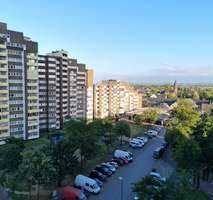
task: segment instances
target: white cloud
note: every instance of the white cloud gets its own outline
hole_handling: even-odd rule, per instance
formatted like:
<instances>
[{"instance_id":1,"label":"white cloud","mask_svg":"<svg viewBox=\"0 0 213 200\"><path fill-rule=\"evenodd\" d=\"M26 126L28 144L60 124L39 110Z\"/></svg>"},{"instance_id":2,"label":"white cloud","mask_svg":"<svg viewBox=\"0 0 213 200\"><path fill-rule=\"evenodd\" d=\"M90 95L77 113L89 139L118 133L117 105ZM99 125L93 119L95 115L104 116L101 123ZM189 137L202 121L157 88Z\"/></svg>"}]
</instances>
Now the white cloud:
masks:
<instances>
[{"instance_id":1,"label":"white cloud","mask_svg":"<svg viewBox=\"0 0 213 200\"><path fill-rule=\"evenodd\" d=\"M167 64L162 64L165 66L156 69L154 70L154 74L157 75L162 76L160 75L167 76L180 76L187 77L185 76L196 77L206 77L204 76L211 77L211 75L213 79L213 66L199 66L195 67L181 66L175 66Z\"/></svg>"},{"instance_id":2,"label":"white cloud","mask_svg":"<svg viewBox=\"0 0 213 200\"><path fill-rule=\"evenodd\" d=\"M177 66L166 64L161 64L162 67L155 68L151 69L149 73L135 73L134 75L134 71L133 69L133 73L125 73L121 71L121 73L120 74L116 74L99 72L95 72L95 76L96 82L101 80L112 79L116 79L126 81L141 83L141 82L148 83L173 83L175 79L176 80L180 83L213 83L213 66L205 66L193 67L181 66Z\"/></svg>"}]
</instances>

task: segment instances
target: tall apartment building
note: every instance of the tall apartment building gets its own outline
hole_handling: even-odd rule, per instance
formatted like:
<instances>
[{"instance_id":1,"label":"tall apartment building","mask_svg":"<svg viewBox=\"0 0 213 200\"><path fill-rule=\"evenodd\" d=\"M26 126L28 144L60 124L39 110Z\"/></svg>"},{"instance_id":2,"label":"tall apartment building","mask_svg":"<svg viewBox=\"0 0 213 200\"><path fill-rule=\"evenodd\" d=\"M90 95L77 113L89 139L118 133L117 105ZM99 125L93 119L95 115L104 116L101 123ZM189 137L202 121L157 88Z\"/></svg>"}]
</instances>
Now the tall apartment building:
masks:
<instances>
[{"instance_id":1,"label":"tall apartment building","mask_svg":"<svg viewBox=\"0 0 213 200\"><path fill-rule=\"evenodd\" d=\"M39 87L39 126L40 130L48 131L53 130L57 128L56 111L56 72L57 60L53 57L49 56L39 55L38 59Z\"/></svg>"},{"instance_id":2,"label":"tall apartment building","mask_svg":"<svg viewBox=\"0 0 213 200\"><path fill-rule=\"evenodd\" d=\"M39 137L39 117L38 113L39 109L38 100L38 78L37 55L38 47L37 43L33 41L29 38L24 36L22 32L13 31L7 29L7 24L0 22L0 138L6 138L12 136L25 139L31 139Z\"/></svg>"},{"instance_id":3,"label":"tall apartment building","mask_svg":"<svg viewBox=\"0 0 213 200\"><path fill-rule=\"evenodd\" d=\"M93 120L94 114L94 109L93 111L94 105L94 91L93 87L94 73L92 69L88 69L90 70L87 70L87 93L86 100L87 98L86 114L86 118L89 120Z\"/></svg>"},{"instance_id":4,"label":"tall apartment building","mask_svg":"<svg viewBox=\"0 0 213 200\"><path fill-rule=\"evenodd\" d=\"M55 51L46 55L39 55L38 61L39 71L39 97L40 111L39 115L40 119L40 131L48 131L52 129L59 129L63 128L63 123L71 118L75 118L85 119L93 113L93 111L87 112L87 104L88 100L93 102L93 95L88 96L88 78L89 76L89 89L93 83L93 76L89 75L85 65L83 64L79 64L76 59L70 57L67 51L62 50L60 51Z\"/></svg>"},{"instance_id":5,"label":"tall apartment building","mask_svg":"<svg viewBox=\"0 0 213 200\"><path fill-rule=\"evenodd\" d=\"M116 80L106 80L108 81L103 81L94 86L94 117L97 118L104 118L109 116L113 116L127 112L133 110L138 109L142 107L142 97L140 93L134 89L134 87L130 84L125 82L121 82Z\"/></svg>"}]
</instances>

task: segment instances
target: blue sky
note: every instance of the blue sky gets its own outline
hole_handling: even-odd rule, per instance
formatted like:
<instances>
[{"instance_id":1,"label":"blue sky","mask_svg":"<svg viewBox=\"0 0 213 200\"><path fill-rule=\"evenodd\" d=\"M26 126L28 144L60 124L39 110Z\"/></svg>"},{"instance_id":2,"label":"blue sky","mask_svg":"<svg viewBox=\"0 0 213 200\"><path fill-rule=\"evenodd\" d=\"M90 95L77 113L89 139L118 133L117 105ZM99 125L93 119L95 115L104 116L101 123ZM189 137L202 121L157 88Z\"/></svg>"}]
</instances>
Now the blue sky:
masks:
<instances>
[{"instance_id":1,"label":"blue sky","mask_svg":"<svg viewBox=\"0 0 213 200\"><path fill-rule=\"evenodd\" d=\"M14 0L1 1L0 21L6 22L9 28L22 31L28 36L39 42L39 53L45 53L57 49L65 49L69 51L71 55L95 70L96 80L111 78L116 78L138 82L170 82L176 79L180 82L191 82L195 83L204 82L213 82L213 0L131 0L65 0L36 0L32 1L22 0L20 1Z\"/></svg>"}]
</instances>

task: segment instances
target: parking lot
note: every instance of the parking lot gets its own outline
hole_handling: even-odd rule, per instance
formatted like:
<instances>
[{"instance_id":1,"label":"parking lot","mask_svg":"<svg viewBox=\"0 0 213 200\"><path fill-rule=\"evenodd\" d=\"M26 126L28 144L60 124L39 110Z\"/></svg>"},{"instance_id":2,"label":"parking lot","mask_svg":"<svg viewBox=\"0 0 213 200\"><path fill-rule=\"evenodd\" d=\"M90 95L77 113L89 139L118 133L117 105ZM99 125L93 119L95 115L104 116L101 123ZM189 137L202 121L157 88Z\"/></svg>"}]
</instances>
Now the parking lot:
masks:
<instances>
[{"instance_id":1,"label":"parking lot","mask_svg":"<svg viewBox=\"0 0 213 200\"><path fill-rule=\"evenodd\" d=\"M91 195L89 199L94 200L120 200L118 199L127 200L134 199L134 194L132 193L132 189L133 183L135 183L145 176L149 174L149 173L153 168L157 168L162 175L168 177L172 171L171 167L167 163L162 160L156 160L152 158L153 152L156 148L160 146L164 141L164 134L165 130L163 128L159 135L150 140L142 149L131 149L134 155L134 161L129 164L119 168L115 174L109 178L102 188L100 194L96 195ZM118 178L122 176L122 181ZM123 197L122 199L121 194Z\"/></svg>"}]
</instances>

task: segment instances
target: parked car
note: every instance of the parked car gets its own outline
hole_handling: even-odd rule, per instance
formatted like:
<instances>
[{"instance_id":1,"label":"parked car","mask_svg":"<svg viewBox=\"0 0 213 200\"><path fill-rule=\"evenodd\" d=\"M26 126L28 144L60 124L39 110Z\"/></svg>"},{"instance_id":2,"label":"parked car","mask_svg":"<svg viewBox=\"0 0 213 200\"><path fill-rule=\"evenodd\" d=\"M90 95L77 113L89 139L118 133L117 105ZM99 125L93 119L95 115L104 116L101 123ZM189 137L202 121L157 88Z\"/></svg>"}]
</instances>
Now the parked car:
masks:
<instances>
[{"instance_id":1,"label":"parked car","mask_svg":"<svg viewBox=\"0 0 213 200\"><path fill-rule=\"evenodd\" d=\"M123 160L119 158L114 158L110 161L112 162L116 162L119 166L121 166L125 164Z\"/></svg>"},{"instance_id":2,"label":"parked car","mask_svg":"<svg viewBox=\"0 0 213 200\"><path fill-rule=\"evenodd\" d=\"M158 132L154 130L148 130L148 133L153 136L156 137L158 134Z\"/></svg>"},{"instance_id":3,"label":"parked car","mask_svg":"<svg viewBox=\"0 0 213 200\"><path fill-rule=\"evenodd\" d=\"M157 159L161 158L164 152L164 149L161 147L157 148L153 153L153 158Z\"/></svg>"},{"instance_id":4,"label":"parked car","mask_svg":"<svg viewBox=\"0 0 213 200\"><path fill-rule=\"evenodd\" d=\"M128 150L122 150L126 152L133 158L133 153Z\"/></svg>"},{"instance_id":5,"label":"parked car","mask_svg":"<svg viewBox=\"0 0 213 200\"><path fill-rule=\"evenodd\" d=\"M143 140L135 138L133 138L132 141L135 141L139 143L143 146L145 145L145 142Z\"/></svg>"},{"instance_id":6,"label":"parked car","mask_svg":"<svg viewBox=\"0 0 213 200\"><path fill-rule=\"evenodd\" d=\"M166 178L161 176L159 173L155 172L151 171L153 172L150 172L150 176L157 180L161 182L166 182Z\"/></svg>"},{"instance_id":7,"label":"parked car","mask_svg":"<svg viewBox=\"0 0 213 200\"><path fill-rule=\"evenodd\" d=\"M153 126L151 129L156 131L159 132L161 131L161 127L157 126Z\"/></svg>"},{"instance_id":8,"label":"parked car","mask_svg":"<svg viewBox=\"0 0 213 200\"><path fill-rule=\"evenodd\" d=\"M94 178L94 179L97 183L99 186L100 187L101 187L103 186L103 182L97 178Z\"/></svg>"},{"instance_id":9,"label":"parked car","mask_svg":"<svg viewBox=\"0 0 213 200\"><path fill-rule=\"evenodd\" d=\"M106 162L109 164L113 166L114 166L117 170L118 166L117 162L109 161L111 162Z\"/></svg>"},{"instance_id":10,"label":"parked car","mask_svg":"<svg viewBox=\"0 0 213 200\"><path fill-rule=\"evenodd\" d=\"M169 143L166 142L162 144L161 147L164 148L165 151L168 147L169 145Z\"/></svg>"},{"instance_id":11,"label":"parked car","mask_svg":"<svg viewBox=\"0 0 213 200\"><path fill-rule=\"evenodd\" d=\"M145 132L144 135L150 139L152 139L154 136L148 132Z\"/></svg>"},{"instance_id":12,"label":"parked car","mask_svg":"<svg viewBox=\"0 0 213 200\"><path fill-rule=\"evenodd\" d=\"M133 148L141 148L144 146L142 144L136 141L131 140L129 143L129 146Z\"/></svg>"},{"instance_id":13,"label":"parked car","mask_svg":"<svg viewBox=\"0 0 213 200\"><path fill-rule=\"evenodd\" d=\"M90 178L95 179L96 178L100 180L101 181L105 181L106 179L106 175L105 175L100 172L96 170L92 170L89 176Z\"/></svg>"},{"instance_id":14,"label":"parked car","mask_svg":"<svg viewBox=\"0 0 213 200\"><path fill-rule=\"evenodd\" d=\"M87 198L83 190L78 189L71 186L64 186L66 187L62 187L52 193L52 200L87 200Z\"/></svg>"},{"instance_id":15,"label":"parked car","mask_svg":"<svg viewBox=\"0 0 213 200\"><path fill-rule=\"evenodd\" d=\"M104 166L98 165L97 165L95 169L96 170L107 176L111 176L112 175L112 171L108 168Z\"/></svg>"},{"instance_id":16,"label":"parked car","mask_svg":"<svg viewBox=\"0 0 213 200\"><path fill-rule=\"evenodd\" d=\"M125 158L121 158L119 159L123 160L124 164L128 164L130 162Z\"/></svg>"},{"instance_id":17,"label":"parked car","mask_svg":"<svg viewBox=\"0 0 213 200\"><path fill-rule=\"evenodd\" d=\"M137 137L137 139L141 140L146 144L148 142L148 138L146 137Z\"/></svg>"},{"instance_id":18,"label":"parked car","mask_svg":"<svg viewBox=\"0 0 213 200\"><path fill-rule=\"evenodd\" d=\"M115 150L114 152L114 156L115 158L119 158L125 160L129 161L127 163L130 162L134 161L133 160L133 157L127 152L122 150ZM126 161L124 162L126 163Z\"/></svg>"},{"instance_id":19,"label":"parked car","mask_svg":"<svg viewBox=\"0 0 213 200\"><path fill-rule=\"evenodd\" d=\"M100 165L106 167L114 173L115 171L116 173L116 168L112 165L111 165L108 163L103 163Z\"/></svg>"},{"instance_id":20,"label":"parked car","mask_svg":"<svg viewBox=\"0 0 213 200\"><path fill-rule=\"evenodd\" d=\"M75 186L83 189L91 193L98 194L100 191L100 187L95 180L92 179L86 176L82 175L77 175L75 179L74 184Z\"/></svg>"}]
</instances>

